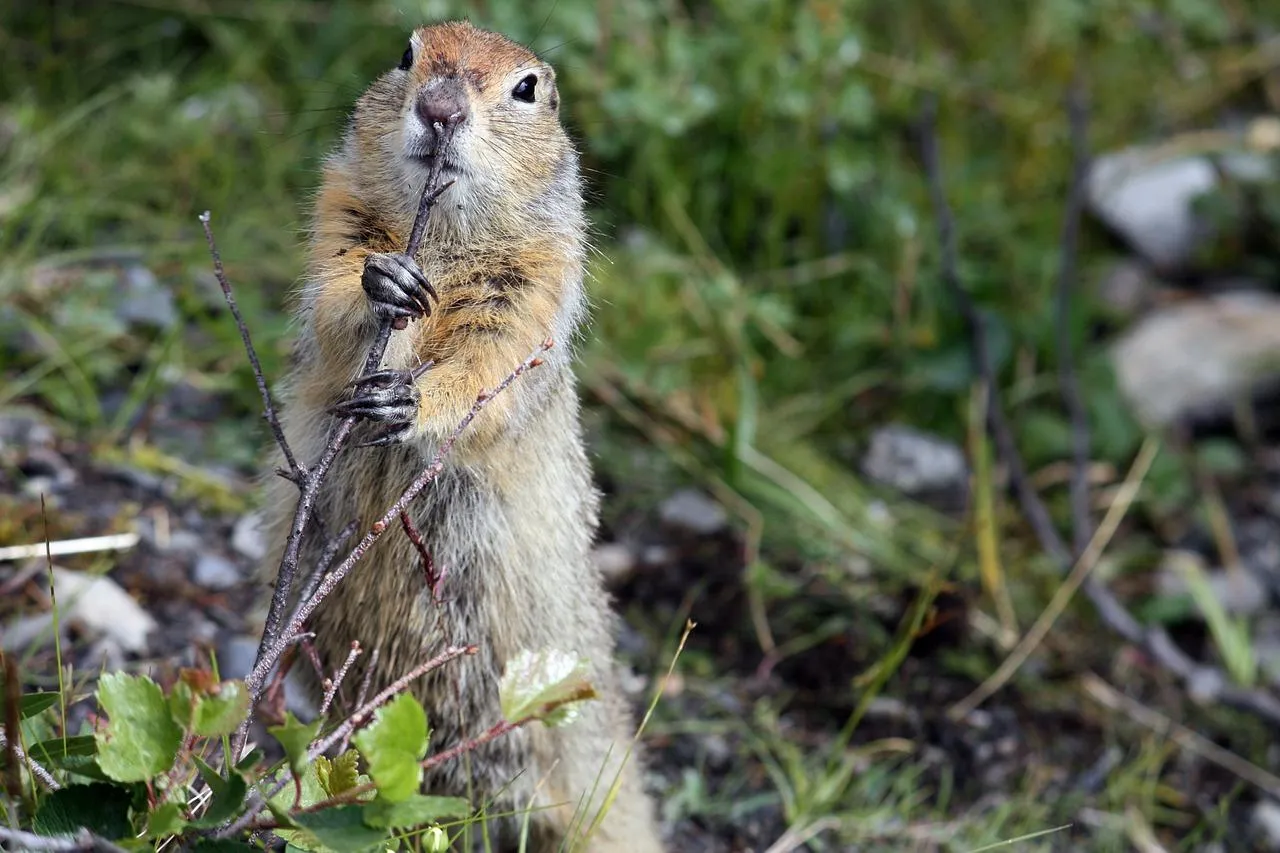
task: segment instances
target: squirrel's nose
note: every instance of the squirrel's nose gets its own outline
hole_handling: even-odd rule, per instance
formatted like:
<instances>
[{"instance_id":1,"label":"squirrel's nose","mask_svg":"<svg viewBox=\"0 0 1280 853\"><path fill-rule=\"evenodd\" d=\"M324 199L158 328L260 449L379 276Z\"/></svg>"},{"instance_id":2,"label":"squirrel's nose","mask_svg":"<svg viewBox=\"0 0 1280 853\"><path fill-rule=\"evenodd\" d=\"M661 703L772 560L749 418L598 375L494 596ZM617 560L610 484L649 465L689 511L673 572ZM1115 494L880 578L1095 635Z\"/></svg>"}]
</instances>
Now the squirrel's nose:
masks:
<instances>
[{"instance_id":1,"label":"squirrel's nose","mask_svg":"<svg viewBox=\"0 0 1280 853\"><path fill-rule=\"evenodd\" d=\"M418 96L416 104L416 112L429 128L442 130L455 127L464 121L468 112L467 98L460 81L453 79L444 79L433 83L422 90Z\"/></svg>"}]
</instances>

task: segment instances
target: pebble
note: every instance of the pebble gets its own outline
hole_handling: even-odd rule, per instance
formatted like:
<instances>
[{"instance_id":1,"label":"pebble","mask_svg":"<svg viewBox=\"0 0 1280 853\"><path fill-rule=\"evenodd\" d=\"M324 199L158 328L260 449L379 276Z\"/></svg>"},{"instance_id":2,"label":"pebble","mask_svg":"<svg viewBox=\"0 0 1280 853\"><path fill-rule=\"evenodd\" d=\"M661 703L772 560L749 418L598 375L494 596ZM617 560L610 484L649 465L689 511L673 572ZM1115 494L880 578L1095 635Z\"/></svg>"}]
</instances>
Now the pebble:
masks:
<instances>
[{"instance_id":1,"label":"pebble","mask_svg":"<svg viewBox=\"0 0 1280 853\"><path fill-rule=\"evenodd\" d=\"M206 552L198 556L193 572L193 580L199 585L212 590L225 590L236 586L242 582L243 578L237 566L229 559L216 553Z\"/></svg>"},{"instance_id":2,"label":"pebble","mask_svg":"<svg viewBox=\"0 0 1280 853\"><path fill-rule=\"evenodd\" d=\"M55 566L53 570L55 596L59 605L59 615L63 624L75 624L92 637L109 639L125 652L140 654L146 651L148 634L157 627L156 620L110 577L89 575ZM7 651L20 649L45 636L52 640L53 613L45 613L21 619L7 627L0 642Z\"/></svg>"},{"instance_id":3,"label":"pebble","mask_svg":"<svg viewBox=\"0 0 1280 853\"><path fill-rule=\"evenodd\" d=\"M1220 293L1159 308L1126 330L1111 348L1110 357L1119 389L1136 416L1149 428L1166 428L1188 419L1229 411L1233 402L1263 384L1280 377L1280 296L1258 292L1241 291Z\"/></svg>"},{"instance_id":4,"label":"pebble","mask_svg":"<svg viewBox=\"0 0 1280 853\"><path fill-rule=\"evenodd\" d=\"M632 573L636 564L636 556L629 547L621 543L602 543L595 548L592 553L592 558L595 565L604 577L607 583L616 584L625 581Z\"/></svg>"},{"instance_id":5,"label":"pebble","mask_svg":"<svg viewBox=\"0 0 1280 853\"><path fill-rule=\"evenodd\" d=\"M687 530L698 535L709 535L717 532L725 527L728 520L727 513L720 505L699 491L692 489L682 489L663 502L659 509L660 518L666 524Z\"/></svg>"},{"instance_id":6,"label":"pebble","mask_svg":"<svg viewBox=\"0 0 1280 853\"><path fill-rule=\"evenodd\" d=\"M1263 799L1255 804L1252 816L1252 822L1256 828L1263 844L1271 851L1280 851L1280 803L1272 799Z\"/></svg>"},{"instance_id":7,"label":"pebble","mask_svg":"<svg viewBox=\"0 0 1280 853\"><path fill-rule=\"evenodd\" d=\"M267 554L267 539L261 528L263 517L260 512L253 512L240 517L235 524L232 532L231 545L236 552L254 561L260 560Z\"/></svg>"},{"instance_id":8,"label":"pebble","mask_svg":"<svg viewBox=\"0 0 1280 853\"><path fill-rule=\"evenodd\" d=\"M965 489L968 477L968 468L963 452L955 445L943 439L910 426L892 424L877 429L873 434L862 460L862 471L870 478L910 496Z\"/></svg>"},{"instance_id":9,"label":"pebble","mask_svg":"<svg viewBox=\"0 0 1280 853\"><path fill-rule=\"evenodd\" d=\"M1216 187L1220 179L1214 164L1207 156L1166 157L1154 147L1136 146L1098 156L1091 166L1086 185L1087 204L1093 214L1125 239L1128 244L1159 270L1166 273L1186 270L1211 234L1208 224L1194 213L1193 204L1196 198ZM1222 154L1217 162L1230 177L1245 181L1263 181L1275 173L1268 157L1241 151Z\"/></svg>"}]
</instances>

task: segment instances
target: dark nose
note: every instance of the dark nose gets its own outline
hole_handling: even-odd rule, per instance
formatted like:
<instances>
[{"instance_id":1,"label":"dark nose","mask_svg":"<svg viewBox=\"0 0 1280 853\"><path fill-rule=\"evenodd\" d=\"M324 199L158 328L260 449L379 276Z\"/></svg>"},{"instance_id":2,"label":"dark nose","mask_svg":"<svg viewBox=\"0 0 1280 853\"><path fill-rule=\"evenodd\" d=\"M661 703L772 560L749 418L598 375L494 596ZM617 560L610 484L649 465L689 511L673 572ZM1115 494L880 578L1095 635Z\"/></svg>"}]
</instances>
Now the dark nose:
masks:
<instances>
[{"instance_id":1,"label":"dark nose","mask_svg":"<svg viewBox=\"0 0 1280 853\"><path fill-rule=\"evenodd\" d=\"M439 130L452 129L464 121L468 112L467 98L460 81L453 79L444 79L432 83L421 91L417 100L416 109L419 116L428 127Z\"/></svg>"}]
</instances>

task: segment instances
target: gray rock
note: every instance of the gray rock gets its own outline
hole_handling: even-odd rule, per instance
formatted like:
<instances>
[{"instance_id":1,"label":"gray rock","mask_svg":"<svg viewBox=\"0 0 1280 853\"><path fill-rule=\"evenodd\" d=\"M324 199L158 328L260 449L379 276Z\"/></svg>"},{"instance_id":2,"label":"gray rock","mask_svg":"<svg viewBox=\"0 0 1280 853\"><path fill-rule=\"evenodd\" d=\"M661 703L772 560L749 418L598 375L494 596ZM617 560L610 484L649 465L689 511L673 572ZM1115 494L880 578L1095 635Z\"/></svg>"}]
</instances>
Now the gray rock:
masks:
<instances>
[{"instance_id":1,"label":"gray rock","mask_svg":"<svg viewBox=\"0 0 1280 853\"><path fill-rule=\"evenodd\" d=\"M1131 258L1125 258L1113 264L1099 276L1095 284L1095 296L1098 302L1112 314L1120 318L1130 318L1149 308L1160 288L1160 282L1143 263Z\"/></svg>"},{"instance_id":2,"label":"gray rock","mask_svg":"<svg viewBox=\"0 0 1280 853\"><path fill-rule=\"evenodd\" d=\"M199 585L212 590L223 590L231 588L242 582L242 576L237 566L230 560L220 554L205 552L198 557L193 573L193 579Z\"/></svg>"},{"instance_id":3,"label":"gray rock","mask_svg":"<svg viewBox=\"0 0 1280 853\"><path fill-rule=\"evenodd\" d=\"M1186 419L1219 411L1260 385L1280 377L1280 297L1263 293L1231 292L1168 306L1153 312L1129 329L1112 347L1111 358L1119 388L1138 418L1150 428L1167 427Z\"/></svg>"},{"instance_id":4,"label":"gray rock","mask_svg":"<svg viewBox=\"0 0 1280 853\"><path fill-rule=\"evenodd\" d=\"M700 535L708 535L723 529L727 522L727 515L723 507L700 492L692 489L682 489L663 502L659 510L662 521L675 527L681 528Z\"/></svg>"},{"instance_id":5,"label":"gray rock","mask_svg":"<svg viewBox=\"0 0 1280 853\"><path fill-rule=\"evenodd\" d=\"M1280 614L1274 612L1261 617L1253 627L1252 647L1261 675L1273 685L1280 687Z\"/></svg>"},{"instance_id":6,"label":"gray rock","mask_svg":"<svg viewBox=\"0 0 1280 853\"><path fill-rule=\"evenodd\" d=\"M251 672L257 654L258 640L243 636L231 636L219 645L218 656L218 663L221 676L225 679L243 679Z\"/></svg>"},{"instance_id":7,"label":"gray rock","mask_svg":"<svg viewBox=\"0 0 1280 853\"><path fill-rule=\"evenodd\" d=\"M1259 836L1259 840L1265 845L1264 849L1271 851L1280 851L1280 803L1272 799L1262 799L1254 805L1251 821L1256 829Z\"/></svg>"},{"instance_id":8,"label":"gray rock","mask_svg":"<svg viewBox=\"0 0 1280 853\"><path fill-rule=\"evenodd\" d=\"M1202 556L1190 551L1175 550L1167 552L1162 559L1157 576L1157 587L1162 595L1175 596L1190 593L1186 577L1188 571L1197 569L1205 575L1214 596L1228 614L1251 615L1259 613L1267 606L1268 600L1267 590L1262 581L1253 573L1243 569L1209 569Z\"/></svg>"},{"instance_id":9,"label":"gray rock","mask_svg":"<svg viewBox=\"0 0 1280 853\"><path fill-rule=\"evenodd\" d=\"M0 416L0 451L12 449L27 449L33 447L49 447L53 445L55 438L54 430L37 414L32 411L11 412Z\"/></svg>"},{"instance_id":10,"label":"gray rock","mask_svg":"<svg viewBox=\"0 0 1280 853\"><path fill-rule=\"evenodd\" d=\"M1135 147L1099 156L1091 166L1086 188L1088 205L1093 213L1123 238L1158 269L1168 272L1184 269L1211 234L1207 224L1194 215L1191 204L1197 197L1213 189L1220 182L1213 162L1206 156L1165 157L1156 147ZM1275 174L1268 158L1248 151L1224 152L1217 160L1224 173L1243 181L1266 180Z\"/></svg>"},{"instance_id":11,"label":"gray rock","mask_svg":"<svg viewBox=\"0 0 1280 853\"><path fill-rule=\"evenodd\" d=\"M140 265L131 265L124 268L121 273L122 285L119 299L115 306L115 313L118 319L131 325L147 325L169 330L178 320L178 314L172 293L162 285L149 269Z\"/></svg>"},{"instance_id":12,"label":"gray rock","mask_svg":"<svg viewBox=\"0 0 1280 853\"><path fill-rule=\"evenodd\" d=\"M908 426L895 424L879 428L872 436L868 448L862 460L862 470L868 477L910 496L965 489L968 477L968 468L963 452L955 445L941 438Z\"/></svg>"},{"instance_id":13,"label":"gray rock","mask_svg":"<svg viewBox=\"0 0 1280 853\"><path fill-rule=\"evenodd\" d=\"M157 627L156 620L110 577L89 575L55 566L53 570L54 590L63 625L74 624L94 639L108 639L123 652L142 653L146 651L148 635ZM45 613L22 619L8 626L0 634L0 646L9 651L21 649L38 640L52 638L53 614Z\"/></svg>"},{"instance_id":14,"label":"gray rock","mask_svg":"<svg viewBox=\"0 0 1280 853\"><path fill-rule=\"evenodd\" d=\"M267 539L261 528L263 517L258 511L242 516L235 524L232 532L231 545L236 552L254 561L262 559L267 551Z\"/></svg>"},{"instance_id":15,"label":"gray rock","mask_svg":"<svg viewBox=\"0 0 1280 853\"><path fill-rule=\"evenodd\" d=\"M182 553L197 553L204 547L204 540L193 531L180 529L171 531L167 539L164 550Z\"/></svg>"},{"instance_id":16,"label":"gray rock","mask_svg":"<svg viewBox=\"0 0 1280 853\"><path fill-rule=\"evenodd\" d=\"M602 543L595 548L592 553L592 558L597 568L604 576L607 583L616 584L625 581L631 574L635 567L637 561L636 556L629 547L621 543Z\"/></svg>"}]
</instances>

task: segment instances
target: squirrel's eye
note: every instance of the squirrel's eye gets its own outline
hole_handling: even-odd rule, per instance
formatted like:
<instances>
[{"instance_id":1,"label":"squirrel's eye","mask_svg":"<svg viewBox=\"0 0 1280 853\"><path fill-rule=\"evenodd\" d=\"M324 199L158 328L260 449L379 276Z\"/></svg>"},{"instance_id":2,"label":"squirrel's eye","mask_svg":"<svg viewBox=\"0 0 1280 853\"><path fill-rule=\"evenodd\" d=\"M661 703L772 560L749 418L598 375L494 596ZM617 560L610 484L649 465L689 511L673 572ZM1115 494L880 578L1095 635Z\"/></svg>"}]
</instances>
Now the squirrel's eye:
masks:
<instances>
[{"instance_id":1,"label":"squirrel's eye","mask_svg":"<svg viewBox=\"0 0 1280 853\"><path fill-rule=\"evenodd\" d=\"M407 70L411 68L414 60L414 56L411 44L405 51L398 66L399 70Z\"/></svg>"},{"instance_id":2,"label":"squirrel's eye","mask_svg":"<svg viewBox=\"0 0 1280 853\"><path fill-rule=\"evenodd\" d=\"M530 74L523 78L512 91L512 95L515 99L529 103L535 102L535 90L538 79L536 75Z\"/></svg>"}]
</instances>

